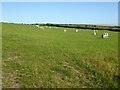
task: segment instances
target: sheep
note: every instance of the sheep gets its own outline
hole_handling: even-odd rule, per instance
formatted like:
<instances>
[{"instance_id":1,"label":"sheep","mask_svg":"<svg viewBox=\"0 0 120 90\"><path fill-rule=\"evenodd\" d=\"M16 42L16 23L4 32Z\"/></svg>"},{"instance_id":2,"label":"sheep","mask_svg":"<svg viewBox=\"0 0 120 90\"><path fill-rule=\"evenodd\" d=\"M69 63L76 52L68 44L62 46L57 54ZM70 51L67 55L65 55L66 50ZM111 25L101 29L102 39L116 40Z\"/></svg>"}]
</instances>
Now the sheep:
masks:
<instances>
[{"instance_id":1,"label":"sheep","mask_svg":"<svg viewBox=\"0 0 120 90\"><path fill-rule=\"evenodd\" d=\"M93 35L96 35L96 32L94 32Z\"/></svg>"},{"instance_id":2,"label":"sheep","mask_svg":"<svg viewBox=\"0 0 120 90\"><path fill-rule=\"evenodd\" d=\"M108 38L109 34L108 33L104 33L103 35L102 33L102 38Z\"/></svg>"},{"instance_id":3,"label":"sheep","mask_svg":"<svg viewBox=\"0 0 120 90\"><path fill-rule=\"evenodd\" d=\"M97 34L94 29L93 35L96 35Z\"/></svg>"},{"instance_id":4,"label":"sheep","mask_svg":"<svg viewBox=\"0 0 120 90\"><path fill-rule=\"evenodd\" d=\"M40 27L40 29L44 29L44 27Z\"/></svg>"},{"instance_id":5,"label":"sheep","mask_svg":"<svg viewBox=\"0 0 120 90\"><path fill-rule=\"evenodd\" d=\"M37 28L39 28L39 25L36 25Z\"/></svg>"},{"instance_id":6,"label":"sheep","mask_svg":"<svg viewBox=\"0 0 120 90\"><path fill-rule=\"evenodd\" d=\"M66 32L66 29L63 31Z\"/></svg>"},{"instance_id":7,"label":"sheep","mask_svg":"<svg viewBox=\"0 0 120 90\"><path fill-rule=\"evenodd\" d=\"M78 30L75 31L78 32Z\"/></svg>"},{"instance_id":8,"label":"sheep","mask_svg":"<svg viewBox=\"0 0 120 90\"><path fill-rule=\"evenodd\" d=\"M107 39L109 35L107 32L106 35Z\"/></svg>"}]
</instances>

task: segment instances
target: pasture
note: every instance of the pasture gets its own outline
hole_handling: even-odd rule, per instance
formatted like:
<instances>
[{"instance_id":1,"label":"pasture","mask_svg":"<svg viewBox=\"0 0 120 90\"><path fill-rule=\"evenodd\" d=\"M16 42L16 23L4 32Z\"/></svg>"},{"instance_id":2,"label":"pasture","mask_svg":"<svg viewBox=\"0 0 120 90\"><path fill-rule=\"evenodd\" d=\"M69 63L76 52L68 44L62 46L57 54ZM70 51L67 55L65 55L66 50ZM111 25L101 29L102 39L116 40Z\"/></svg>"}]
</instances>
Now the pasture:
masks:
<instances>
[{"instance_id":1,"label":"pasture","mask_svg":"<svg viewBox=\"0 0 120 90\"><path fill-rule=\"evenodd\" d=\"M52 27L50 28L44 27L44 30L43 30L32 25L28 25L12 24L3 23L2 26L2 40L3 38L2 45L2 76L3 88L38 88L42 87L59 88L72 87L77 88L75 87L84 88L106 88L110 87L113 88L117 88L118 86L118 36L118 32L114 32L105 30L98 30L97 35L93 35L93 30L87 30L81 29L80 28L78 32L75 32L76 29L72 28L60 28L62 27L56 28ZM108 32L109 34L109 38L104 39L100 37L104 32ZM66 32L64 32L64 29L66 29Z\"/></svg>"}]
</instances>

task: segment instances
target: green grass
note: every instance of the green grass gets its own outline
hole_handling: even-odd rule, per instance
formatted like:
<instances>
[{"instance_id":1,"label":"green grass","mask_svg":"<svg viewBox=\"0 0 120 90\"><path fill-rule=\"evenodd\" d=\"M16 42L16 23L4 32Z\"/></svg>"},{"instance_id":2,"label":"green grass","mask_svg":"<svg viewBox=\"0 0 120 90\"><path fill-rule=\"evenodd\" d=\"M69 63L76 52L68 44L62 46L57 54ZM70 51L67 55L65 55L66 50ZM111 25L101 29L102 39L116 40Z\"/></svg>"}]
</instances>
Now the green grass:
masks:
<instances>
[{"instance_id":1,"label":"green grass","mask_svg":"<svg viewBox=\"0 0 120 90\"><path fill-rule=\"evenodd\" d=\"M63 87L61 88L69 87L73 87L88 88L95 87L93 88L100 87L106 88L110 87L113 88L117 88L118 86L118 82L116 77L118 76L118 32L104 31L98 31L97 35L95 36L93 35L93 31L91 30L82 30L82 29L77 33L76 34L75 29L69 28L66 32L62 31L66 28L46 28L43 30L37 29L35 26L31 25L6 24L5 24L4 22L3 26L2 37L3 37L2 50L3 50L2 54L3 64L2 62L3 84L3 88L13 88L22 88L24 87L29 88L52 87L50 88L59 87ZM109 32L109 38L105 39L101 39L101 34L105 32Z\"/></svg>"}]
</instances>

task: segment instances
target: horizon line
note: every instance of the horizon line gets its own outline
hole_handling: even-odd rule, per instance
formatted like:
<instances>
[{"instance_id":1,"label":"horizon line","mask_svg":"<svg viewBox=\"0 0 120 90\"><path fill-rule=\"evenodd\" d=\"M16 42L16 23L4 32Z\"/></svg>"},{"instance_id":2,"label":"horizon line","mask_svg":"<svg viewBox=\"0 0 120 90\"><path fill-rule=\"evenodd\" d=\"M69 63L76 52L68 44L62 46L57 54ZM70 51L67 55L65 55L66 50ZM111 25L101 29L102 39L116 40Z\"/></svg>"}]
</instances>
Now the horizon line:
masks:
<instances>
[{"instance_id":1,"label":"horizon line","mask_svg":"<svg viewBox=\"0 0 120 90\"><path fill-rule=\"evenodd\" d=\"M96 24L84 23L55 23L49 22L45 23L41 22L42 23L38 22L30 23L16 22L10 22L4 21L0 21L0 23L8 23L21 24L79 24L83 25L81 24L86 25L84 24L89 25L96 25L109 26L120 26L120 25L108 24Z\"/></svg>"}]
</instances>

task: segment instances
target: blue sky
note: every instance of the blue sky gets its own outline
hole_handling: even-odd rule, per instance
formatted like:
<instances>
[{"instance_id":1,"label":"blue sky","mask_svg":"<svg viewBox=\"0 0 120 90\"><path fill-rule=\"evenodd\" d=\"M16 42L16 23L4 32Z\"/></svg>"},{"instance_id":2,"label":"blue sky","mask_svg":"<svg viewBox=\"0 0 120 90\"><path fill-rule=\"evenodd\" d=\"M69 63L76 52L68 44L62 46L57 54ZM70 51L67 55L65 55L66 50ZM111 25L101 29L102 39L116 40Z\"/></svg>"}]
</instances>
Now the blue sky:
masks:
<instances>
[{"instance_id":1,"label":"blue sky","mask_svg":"<svg viewBox=\"0 0 120 90\"><path fill-rule=\"evenodd\" d=\"M23 23L67 23L84 24L107 24L118 25L118 3L116 2L3 2L2 5L2 21L10 22Z\"/></svg>"}]
</instances>

